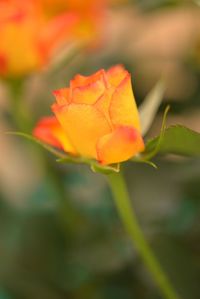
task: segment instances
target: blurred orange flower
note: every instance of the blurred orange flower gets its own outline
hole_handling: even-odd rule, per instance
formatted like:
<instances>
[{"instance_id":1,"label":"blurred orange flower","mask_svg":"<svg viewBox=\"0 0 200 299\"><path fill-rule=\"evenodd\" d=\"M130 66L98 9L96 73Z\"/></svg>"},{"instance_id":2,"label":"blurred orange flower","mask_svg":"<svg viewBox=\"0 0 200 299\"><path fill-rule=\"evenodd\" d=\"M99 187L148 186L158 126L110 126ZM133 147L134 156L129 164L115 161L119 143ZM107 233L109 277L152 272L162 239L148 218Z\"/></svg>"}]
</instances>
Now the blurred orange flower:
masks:
<instances>
[{"instance_id":1,"label":"blurred orange flower","mask_svg":"<svg viewBox=\"0 0 200 299\"><path fill-rule=\"evenodd\" d=\"M15 0L0 0L0 7L0 75L9 77L16 76L21 76L37 70L48 63L52 57L65 43L75 39L86 39L90 36L95 35L97 21L97 17L100 13L100 9L97 15L97 11L100 6L96 6L97 1L71 1L29 0L25 1ZM51 8L52 4L52 12L56 6L60 7L54 15L50 15L47 8ZM45 3L48 7L41 5Z\"/></svg>"},{"instance_id":2,"label":"blurred orange flower","mask_svg":"<svg viewBox=\"0 0 200 299\"><path fill-rule=\"evenodd\" d=\"M56 15L64 11L70 11L77 14L79 17L79 21L76 27L74 32L77 37L83 37L87 39L92 40L93 43L98 42L99 33L102 29L103 20L105 16L105 7L109 0L51 0L38 0L42 5L45 11L49 16Z\"/></svg>"},{"instance_id":3,"label":"blurred orange flower","mask_svg":"<svg viewBox=\"0 0 200 299\"><path fill-rule=\"evenodd\" d=\"M72 154L95 159L104 164L110 164L120 162L127 160L144 149L144 143L141 134L139 118L137 107L133 96L130 75L123 67L118 65L106 71L102 69L89 77L78 75L70 82L70 87L61 89L54 92L57 102L53 104L52 109L56 117L43 118L37 125L33 133L37 138L54 146L61 148L65 151Z\"/></svg>"}]
</instances>

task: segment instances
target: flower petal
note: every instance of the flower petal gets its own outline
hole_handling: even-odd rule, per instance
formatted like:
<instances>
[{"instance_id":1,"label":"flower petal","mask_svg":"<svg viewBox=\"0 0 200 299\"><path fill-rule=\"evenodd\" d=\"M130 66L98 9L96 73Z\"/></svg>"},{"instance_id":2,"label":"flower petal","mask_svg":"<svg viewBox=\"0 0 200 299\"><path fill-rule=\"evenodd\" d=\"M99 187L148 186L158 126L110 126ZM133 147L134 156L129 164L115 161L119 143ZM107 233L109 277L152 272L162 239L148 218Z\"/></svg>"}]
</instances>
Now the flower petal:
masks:
<instances>
[{"instance_id":1,"label":"flower petal","mask_svg":"<svg viewBox=\"0 0 200 299\"><path fill-rule=\"evenodd\" d=\"M54 90L53 93L55 97L57 102L59 105L63 105L69 103L70 103L70 89L68 88L62 88L58 90Z\"/></svg>"},{"instance_id":2,"label":"flower petal","mask_svg":"<svg viewBox=\"0 0 200 299\"><path fill-rule=\"evenodd\" d=\"M34 130L33 133L34 136L42 141L58 148L63 149L67 152L71 153L75 153L75 151L68 139L66 134L58 121L55 117L45 117L40 120L39 121Z\"/></svg>"},{"instance_id":3,"label":"flower petal","mask_svg":"<svg viewBox=\"0 0 200 299\"><path fill-rule=\"evenodd\" d=\"M0 34L1 38L0 43L0 50L1 56L3 56L6 63L6 73L4 68L3 72L7 75L7 73L14 75L19 75L28 72L32 71L40 67L42 62L38 54L37 47L36 37L36 33L38 29L39 24L37 24L32 15L27 12L27 16L24 12L23 15L17 14L9 18L2 24L2 15L0 10ZM16 44L17 42L17 46L13 46Z\"/></svg>"},{"instance_id":4,"label":"flower petal","mask_svg":"<svg viewBox=\"0 0 200 299\"><path fill-rule=\"evenodd\" d=\"M117 65L112 67L106 72L106 74L109 82L112 86L116 87L120 84L127 75L128 73L124 68L122 65Z\"/></svg>"},{"instance_id":5,"label":"flower petal","mask_svg":"<svg viewBox=\"0 0 200 299\"><path fill-rule=\"evenodd\" d=\"M74 103L85 104L91 104L95 103L100 96L104 93L105 87L102 81L98 80L100 81L93 82L88 84L88 85L80 87L77 87L72 90L72 98Z\"/></svg>"},{"instance_id":6,"label":"flower petal","mask_svg":"<svg viewBox=\"0 0 200 299\"><path fill-rule=\"evenodd\" d=\"M108 134L100 138L97 144L97 148L98 160L103 164L111 164L120 162L128 160L130 158L144 149L144 144L143 140L141 136L135 128L126 126L120 126L114 131L110 134Z\"/></svg>"},{"instance_id":7,"label":"flower petal","mask_svg":"<svg viewBox=\"0 0 200 299\"><path fill-rule=\"evenodd\" d=\"M45 25L42 29L39 36L39 48L41 52L41 54L45 56L45 58L48 53L50 57L54 52L56 50L72 37L73 32L79 21L79 17L75 13L71 12L67 12L67 13L62 14L55 17L46 24Z\"/></svg>"},{"instance_id":8,"label":"flower petal","mask_svg":"<svg viewBox=\"0 0 200 299\"><path fill-rule=\"evenodd\" d=\"M70 81L70 88L75 89L73 88L80 87L84 87L86 85L94 83L98 81L102 82L103 85L105 85L107 84L106 79L106 74L104 69L101 69L92 75L88 76L76 75L73 80Z\"/></svg>"},{"instance_id":9,"label":"flower petal","mask_svg":"<svg viewBox=\"0 0 200 299\"><path fill-rule=\"evenodd\" d=\"M52 108L63 128L67 132L67 136L69 136L71 142L76 149L79 154L86 157L97 158L96 147L97 140L102 136L111 132L109 125L106 120L102 113L93 106L82 104L73 104L73 103L68 106L59 107L54 105Z\"/></svg>"},{"instance_id":10,"label":"flower petal","mask_svg":"<svg viewBox=\"0 0 200 299\"><path fill-rule=\"evenodd\" d=\"M109 110L110 104L112 97L113 91L114 93L114 88L111 87L111 88L106 89L102 96L99 97L94 106L103 113L109 123L111 127L113 127L112 123L110 119Z\"/></svg>"},{"instance_id":11,"label":"flower petal","mask_svg":"<svg viewBox=\"0 0 200 299\"><path fill-rule=\"evenodd\" d=\"M125 126L131 126L136 128L140 133L140 124L138 111L132 90L130 74L127 74L123 81L122 81L113 94L109 110L112 123L116 126L124 125Z\"/></svg>"}]
</instances>

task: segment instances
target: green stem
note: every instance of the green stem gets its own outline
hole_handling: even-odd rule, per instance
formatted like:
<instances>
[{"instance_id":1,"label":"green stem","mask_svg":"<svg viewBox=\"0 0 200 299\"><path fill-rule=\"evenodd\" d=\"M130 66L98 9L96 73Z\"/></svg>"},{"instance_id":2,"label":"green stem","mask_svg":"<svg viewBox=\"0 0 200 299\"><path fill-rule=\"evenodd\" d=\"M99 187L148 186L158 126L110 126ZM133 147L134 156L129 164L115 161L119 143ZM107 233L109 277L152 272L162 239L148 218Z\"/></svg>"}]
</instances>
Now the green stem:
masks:
<instances>
[{"instance_id":1,"label":"green stem","mask_svg":"<svg viewBox=\"0 0 200 299\"><path fill-rule=\"evenodd\" d=\"M176 293L167 277L156 258L147 242L139 225L135 214L132 207L129 197L126 185L123 176L119 173L115 174L111 174L107 176L109 183L120 217L134 244L143 259L144 262L149 270L153 276L155 282L159 288L164 298L169 299L180 299L179 295Z\"/></svg>"}]
</instances>

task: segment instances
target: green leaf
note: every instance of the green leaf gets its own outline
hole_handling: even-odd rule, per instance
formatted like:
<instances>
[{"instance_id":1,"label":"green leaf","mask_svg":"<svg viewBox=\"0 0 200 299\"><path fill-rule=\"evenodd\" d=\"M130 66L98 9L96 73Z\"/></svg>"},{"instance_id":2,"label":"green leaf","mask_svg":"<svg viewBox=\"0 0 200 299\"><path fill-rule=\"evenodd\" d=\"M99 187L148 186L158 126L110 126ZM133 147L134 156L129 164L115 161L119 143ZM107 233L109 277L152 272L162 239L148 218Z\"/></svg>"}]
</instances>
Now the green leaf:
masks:
<instances>
[{"instance_id":1,"label":"green leaf","mask_svg":"<svg viewBox=\"0 0 200 299\"><path fill-rule=\"evenodd\" d=\"M175 126L171 126L165 130L164 131L162 138L160 141L158 152L164 154L170 153L173 154L185 156L200 156L200 133L194 131L190 129L180 125L173 125ZM147 155L154 150L155 150L156 147L160 138L160 135L148 141L146 145L146 149L144 153L142 154Z\"/></svg>"},{"instance_id":2,"label":"green leaf","mask_svg":"<svg viewBox=\"0 0 200 299\"><path fill-rule=\"evenodd\" d=\"M139 112L140 116L141 124L142 135L144 136L148 131L154 119L160 105L162 101L164 94L165 88L163 80L159 80L161 81L158 81L154 88L153 88L145 98L143 102L140 106L139 108Z\"/></svg>"}]
</instances>

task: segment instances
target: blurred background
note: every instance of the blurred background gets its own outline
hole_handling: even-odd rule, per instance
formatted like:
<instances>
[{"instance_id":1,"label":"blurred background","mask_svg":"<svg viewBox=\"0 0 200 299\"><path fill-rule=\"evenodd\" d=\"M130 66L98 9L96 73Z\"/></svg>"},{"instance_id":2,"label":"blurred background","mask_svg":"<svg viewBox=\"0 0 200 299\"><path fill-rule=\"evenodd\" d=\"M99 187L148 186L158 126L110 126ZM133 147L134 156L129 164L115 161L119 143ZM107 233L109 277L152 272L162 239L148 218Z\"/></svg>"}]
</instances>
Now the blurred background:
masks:
<instances>
[{"instance_id":1,"label":"blurred background","mask_svg":"<svg viewBox=\"0 0 200 299\"><path fill-rule=\"evenodd\" d=\"M131 243L120 222L106 180L102 175L92 173L88 167L80 165L60 165L55 162L55 157L42 150L37 146L19 137L5 135L6 131L23 131L17 125L11 113L13 103L10 98L8 79L2 76L0 83L0 299L60 299L64 298L77 299L157 299L161 298L149 274ZM136 1L110 0L105 6L100 26L101 32L97 43L83 51L70 44L66 61L62 59L26 77L23 92L23 100L34 125L41 116L51 114L50 107L54 100L52 90L66 86L71 78L78 73L88 75L101 68L106 69L115 64L123 64L132 74L133 88L138 105L142 102L145 96L162 76L165 80L167 89L160 110L146 139L155 135L159 132L164 109L168 103L171 107L166 124L181 124L200 132L200 0L140 0ZM159 167L157 171L148 165L125 163L124 170L132 200L144 232L161 263L183 299L200 299L200 160L169 156L165 158L157 157L155 161ZM15 83L20 84L17 77Z\"/></svg>"}]
</instances>

